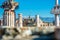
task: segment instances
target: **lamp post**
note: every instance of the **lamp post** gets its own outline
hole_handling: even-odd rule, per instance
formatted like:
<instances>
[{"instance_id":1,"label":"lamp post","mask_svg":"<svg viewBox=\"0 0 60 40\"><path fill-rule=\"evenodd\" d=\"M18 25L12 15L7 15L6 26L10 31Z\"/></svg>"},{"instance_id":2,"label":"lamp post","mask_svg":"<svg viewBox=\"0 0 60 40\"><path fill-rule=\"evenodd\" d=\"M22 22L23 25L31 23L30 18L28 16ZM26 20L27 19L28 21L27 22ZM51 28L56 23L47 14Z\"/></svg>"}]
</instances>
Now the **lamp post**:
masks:
<instances>
[{"instance_id":1,"label":"lamp post","mask_svg":"<svg viewBox=\"0 0 60 40\"><path fill-rule=\"evenodd\" d=\"M60 7L58 3L58 0L56 0L56 4L52 10L52 12L55 16L55 26L58 27L59 27L59 17L60 11Z\"/></svg>"},{"instance_id":2,"label":"lamp post","mask_svg":"<svg viewBox=\"0 0 60 40\"><path fill-rule=\"evenodd\" d=\"M55 30L55 36L56 40L60 40L60 29L59 25L60 27L59 22L59 17L60 11L60 7L58 2L60 1L56 0L56 4L52 10L52 12L55 16L55 27L56 25Z\"/></svg>"}]
</instances>

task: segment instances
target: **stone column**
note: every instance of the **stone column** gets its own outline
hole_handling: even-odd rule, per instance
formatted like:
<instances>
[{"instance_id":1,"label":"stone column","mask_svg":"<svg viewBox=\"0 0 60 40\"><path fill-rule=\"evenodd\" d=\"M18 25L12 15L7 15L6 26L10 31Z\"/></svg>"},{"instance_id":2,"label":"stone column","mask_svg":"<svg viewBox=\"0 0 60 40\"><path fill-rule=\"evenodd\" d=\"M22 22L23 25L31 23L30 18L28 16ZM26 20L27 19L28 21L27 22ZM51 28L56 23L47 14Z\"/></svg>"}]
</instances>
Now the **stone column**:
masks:
<instances>
[{"instance_id":1,"label":"stone column","mask_svg":"<svg viewBox=\"0 0 60 40\"><path fill-rule=\"evenodd\" d=\"M40 26L39 20L40 21L39 15L36 15L36 23L37 27L41 27Z\"/></svg>"},{"instance_id":2,"label":"stone column","mask_svg":"<svg viewBox=\"0 0 60 40\"><path fill-rule=\"evenodd\" d=\"M18 25L19 27L23 27L22 20L22 14L18 14Z\"/></svg>"}]
</instances>

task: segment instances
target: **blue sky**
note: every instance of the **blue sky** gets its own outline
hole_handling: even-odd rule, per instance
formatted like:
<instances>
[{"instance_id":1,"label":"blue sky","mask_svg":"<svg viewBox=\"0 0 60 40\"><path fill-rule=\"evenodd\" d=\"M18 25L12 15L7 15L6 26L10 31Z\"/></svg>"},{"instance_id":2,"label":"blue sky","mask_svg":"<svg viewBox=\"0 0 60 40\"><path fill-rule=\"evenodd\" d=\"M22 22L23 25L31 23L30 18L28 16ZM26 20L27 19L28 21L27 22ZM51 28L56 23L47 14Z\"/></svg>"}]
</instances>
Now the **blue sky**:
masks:
<instances>
[{"instance_id":1,"label":"blue sky","mask_svg":"<svg viewBox=\"0 0 60 40\"><path fill-rule=\"evenodd\" d=\"M38 14L42 17L53 17L54 15L50 13L51 9L53 8L55 4L55 0L14 0L19 3L19 8L14 12L16 12L16 16L18 16L19 13L22 13L23 16L33 16ZM1 7L0 9L0 17L2 17L3 13L3 9ZM1 1L3 0L0 0L0 5L6 0ZM60 0L59 0L59 1L60 1Z\"/></svg>"}]
</instances>

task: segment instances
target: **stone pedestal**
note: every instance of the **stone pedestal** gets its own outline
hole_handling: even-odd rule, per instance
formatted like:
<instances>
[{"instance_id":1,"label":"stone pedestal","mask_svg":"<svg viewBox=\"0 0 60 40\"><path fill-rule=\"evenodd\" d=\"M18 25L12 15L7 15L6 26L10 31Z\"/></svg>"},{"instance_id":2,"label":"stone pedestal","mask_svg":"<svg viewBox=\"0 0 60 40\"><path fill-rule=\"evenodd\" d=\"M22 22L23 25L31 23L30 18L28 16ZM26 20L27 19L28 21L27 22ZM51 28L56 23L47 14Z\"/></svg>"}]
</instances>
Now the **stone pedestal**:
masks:
<instances>
[{"instance_id":1,"label":"stone pedestal","mask_svg":"<svg viewBox=\"0 0 60 40\"><path fill-rule=\"evenodd\" d=\"M55 28L55 36L56 40L60 40L60 28Z\"/></svg>"}]
</instances>

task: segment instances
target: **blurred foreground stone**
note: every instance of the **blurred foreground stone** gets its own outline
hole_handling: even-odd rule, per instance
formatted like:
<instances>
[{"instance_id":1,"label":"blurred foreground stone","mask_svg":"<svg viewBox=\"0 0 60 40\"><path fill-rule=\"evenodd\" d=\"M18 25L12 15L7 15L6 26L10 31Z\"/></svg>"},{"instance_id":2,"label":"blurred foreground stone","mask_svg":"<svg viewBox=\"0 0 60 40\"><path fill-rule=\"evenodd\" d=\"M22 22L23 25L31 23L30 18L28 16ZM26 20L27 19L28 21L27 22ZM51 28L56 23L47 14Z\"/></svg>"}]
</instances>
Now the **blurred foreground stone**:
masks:
<instances>
[{"instance_id":1,"label":"blurred foreground stone","mask_svg":"<svg viewBox=\"0 0 60 40\"><path fill-rule=\"evenodd\" d=\"M55 36L56 40L60 40L60 27L56 27L58 28L55 28Z\"/></svg>"}]
</instances>

